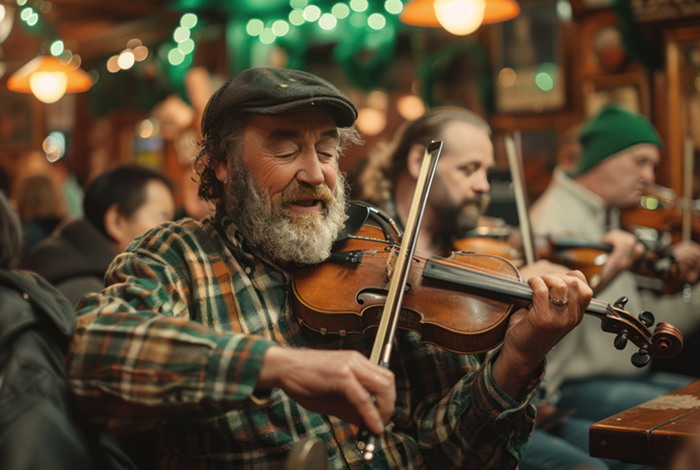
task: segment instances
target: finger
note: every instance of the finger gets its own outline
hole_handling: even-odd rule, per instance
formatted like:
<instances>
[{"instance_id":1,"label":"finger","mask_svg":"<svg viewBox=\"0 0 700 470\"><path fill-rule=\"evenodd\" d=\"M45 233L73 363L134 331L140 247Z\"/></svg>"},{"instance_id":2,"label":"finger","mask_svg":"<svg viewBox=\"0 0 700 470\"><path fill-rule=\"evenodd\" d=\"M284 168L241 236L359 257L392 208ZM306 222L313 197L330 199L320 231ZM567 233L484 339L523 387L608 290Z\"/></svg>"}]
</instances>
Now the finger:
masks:
<instances>
[{"instance_id":1,"label":"finger","mask_svg":"<svg viewBox=\"0 0 700 470\"><path fill-rule=\"evenodd\" d=\"M384 429L384 422L372 398L370 392L356 380L347 384L343 391L346 399L359 415L362 423L374 434L381 434Z\"/></svg>"},{"instance_id":2,"label":"finger","mask_svg":"<svg viewBox=\"0 0 700 470\"><path fill-rule=\"evenodd\" d=\"M361 367L356 371L356 375L359 382L367 391L375 396L375 405L381 417L383 423L388 422L393 414L396 397L396 391L393 372L379 367L381 374L376 374L370 369Z\"/></svg>"},{"instance_id":3,"label":"finger","mask_svg":"<svg viewBox=\"0 0 700 470\"><path fill-rule=\"evenodd\" d=\"M579 270L574 270L566 273L567 276L570 276L578 278L578 279L587 284L587 281L584 274Z\"/></svg>"},{"instance_id":4,"label":"finger","mask_svg":"<svg viewBox=\"0 0 700 470\"><path fill-rule=\"evenodd\" d=\"M549 302L555 309L555 311L559 312L566 310L569 299L569 286L565 279L560 275L547 275L542 277L549 290Z\"/></svg>"}]
</instances>

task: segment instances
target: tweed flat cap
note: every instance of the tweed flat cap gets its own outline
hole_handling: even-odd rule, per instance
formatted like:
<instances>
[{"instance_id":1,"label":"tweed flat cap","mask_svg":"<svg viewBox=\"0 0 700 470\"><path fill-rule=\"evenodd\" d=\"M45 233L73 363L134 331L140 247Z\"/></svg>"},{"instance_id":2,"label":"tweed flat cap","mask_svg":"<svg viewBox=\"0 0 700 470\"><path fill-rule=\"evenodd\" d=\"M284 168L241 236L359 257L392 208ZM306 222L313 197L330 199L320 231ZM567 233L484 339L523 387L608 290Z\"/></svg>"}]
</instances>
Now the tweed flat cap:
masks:
<instances>
[{"instance_id":1,"label":"tweed flat cap","mask_svg":"<svg viewBox=\"0 0 700 470\"><path fill-rule=\"evenodd\" d=\"M341 91L327 81L307 72L296 70L272 68L252 68L236 74L212 95L205 109L202 121L202 135L207 136L214 129L222 116L231 113L278 115L302 109L320 107L328 110L332 115L338 127L351 127L358 116L357 108Z\"/></svg>"}]
</instances>

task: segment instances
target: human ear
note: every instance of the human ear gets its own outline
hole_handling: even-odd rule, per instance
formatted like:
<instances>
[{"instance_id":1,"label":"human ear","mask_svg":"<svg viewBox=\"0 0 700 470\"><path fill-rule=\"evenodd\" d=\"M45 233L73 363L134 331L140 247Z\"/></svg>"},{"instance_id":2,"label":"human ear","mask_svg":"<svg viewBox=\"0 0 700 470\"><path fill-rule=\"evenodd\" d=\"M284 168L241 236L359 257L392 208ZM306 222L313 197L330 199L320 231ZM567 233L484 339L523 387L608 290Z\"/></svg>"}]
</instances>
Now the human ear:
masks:
<instances>
[{"instance_id":1,"label":"human ear","mask_svg":"<svg viewBox=\"0 0 700 470\"><path fill-rule=\"evenodd\" d=\"M228 177L228 167L227 162L225 162L219 161L215 163L215 174L217 179L222 182Z\"/></svg>"},{"instance_id":2,"label":"human ear","mask_svg":"<svg viewBox=\"0 0 700 470\"><path fill-rule=\"evenodd\" d=\"M122 246L127 234L126 223L126 219L124 215L120 213L118 204L113 204L105 211L104 218L104 225L106 233L114 240L113 246Z\"/></svg>"},{"instance_id":3,"label":"human ear","mask_svg":"<svg viewBox=\"0 0 700 470\"><path fill-rule=\"evenodd\" d=\"M425 153L426 149L426 146L421 144L414 144L409 150L407 160L407 170L413 179L417 180L420 174L420 171Z\"/></svg>"}]
</instances>

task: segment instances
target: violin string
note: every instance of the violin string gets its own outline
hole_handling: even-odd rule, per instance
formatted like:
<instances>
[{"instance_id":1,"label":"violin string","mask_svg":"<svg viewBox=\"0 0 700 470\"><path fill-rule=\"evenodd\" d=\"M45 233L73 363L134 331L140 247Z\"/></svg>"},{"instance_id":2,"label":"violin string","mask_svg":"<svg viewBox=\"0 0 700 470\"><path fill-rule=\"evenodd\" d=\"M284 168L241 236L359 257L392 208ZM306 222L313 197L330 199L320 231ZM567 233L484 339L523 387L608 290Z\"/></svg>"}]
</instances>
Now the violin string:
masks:
<instances>
[{"instance_id":1,"label":"violin string","mask_svg":"<svg viewBox=\"0 0 700 470\"><path fill-rule=\"evenodd\" d=\"M445 260L445 261L458 263L460 267L467 271L472 278L488 278L489 282L501 288L501 290L510 291L514 294L527 297L531 297L532 291L529 285L525 281L513 279L505 278L502 272L480 267L478 269L474 269L464 262L456 259L449 259L431 254L416 251L417 255L413 257L420 257L437 261ZM468 256L482 257L487 256L494 257L491 255L481 255L476 254ZM503 262L511 263L504 259ZM517 268L512 268L518 273Z\"/></svg>"}]
</instances>

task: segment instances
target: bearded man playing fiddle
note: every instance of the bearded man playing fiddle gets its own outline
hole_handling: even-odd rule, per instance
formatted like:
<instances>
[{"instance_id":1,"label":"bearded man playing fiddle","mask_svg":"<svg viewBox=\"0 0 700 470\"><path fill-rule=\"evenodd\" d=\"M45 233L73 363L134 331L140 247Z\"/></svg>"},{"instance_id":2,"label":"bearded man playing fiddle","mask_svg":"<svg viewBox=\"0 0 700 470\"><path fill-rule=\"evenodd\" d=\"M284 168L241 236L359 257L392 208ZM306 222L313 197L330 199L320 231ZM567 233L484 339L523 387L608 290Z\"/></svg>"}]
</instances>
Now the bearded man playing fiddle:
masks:
<instances>
[{"instance_id":1,"label":"bearded man playing fiddle","mask_svg":"<svg viewBox=\"0 0 700 470\"><path fill-rule=\"evenodd\" d=\"M580 321L592 294L581 273L540 276L529 281L534 293L532 308L514 313L503 344L484 358L457 355L422 343L415 332L398 331L389 371L366 360L373 334L331 338L306 330L298 321L288 287L294 266L323 262L329 255L335 236L343 226L346 201L338 160L343 148L358 137L353 127L358 110L337 88L312 74L285 69L251 69L237 74L211 97L202 121L203 140L198 162L202 195L217 202L217 215L199 222L188 219L159 226L135 241L110 267L104 292L85 297L79 307L79 326L67 358L72 384L82 406L92 418L123 432L157 426L160 436L156 458L159 469L278 468L297 441L313 435L324 443L331 468L454 468L513 469L525 451L535 415L530 401L544 372L543 360L548 351ZM373 462L365 462L357 445L360 426L382 436ZM554 305L549 299L569 299L564 306ZM391 431L382 432L391 420Z\"/></svg>"}]
</instances>

